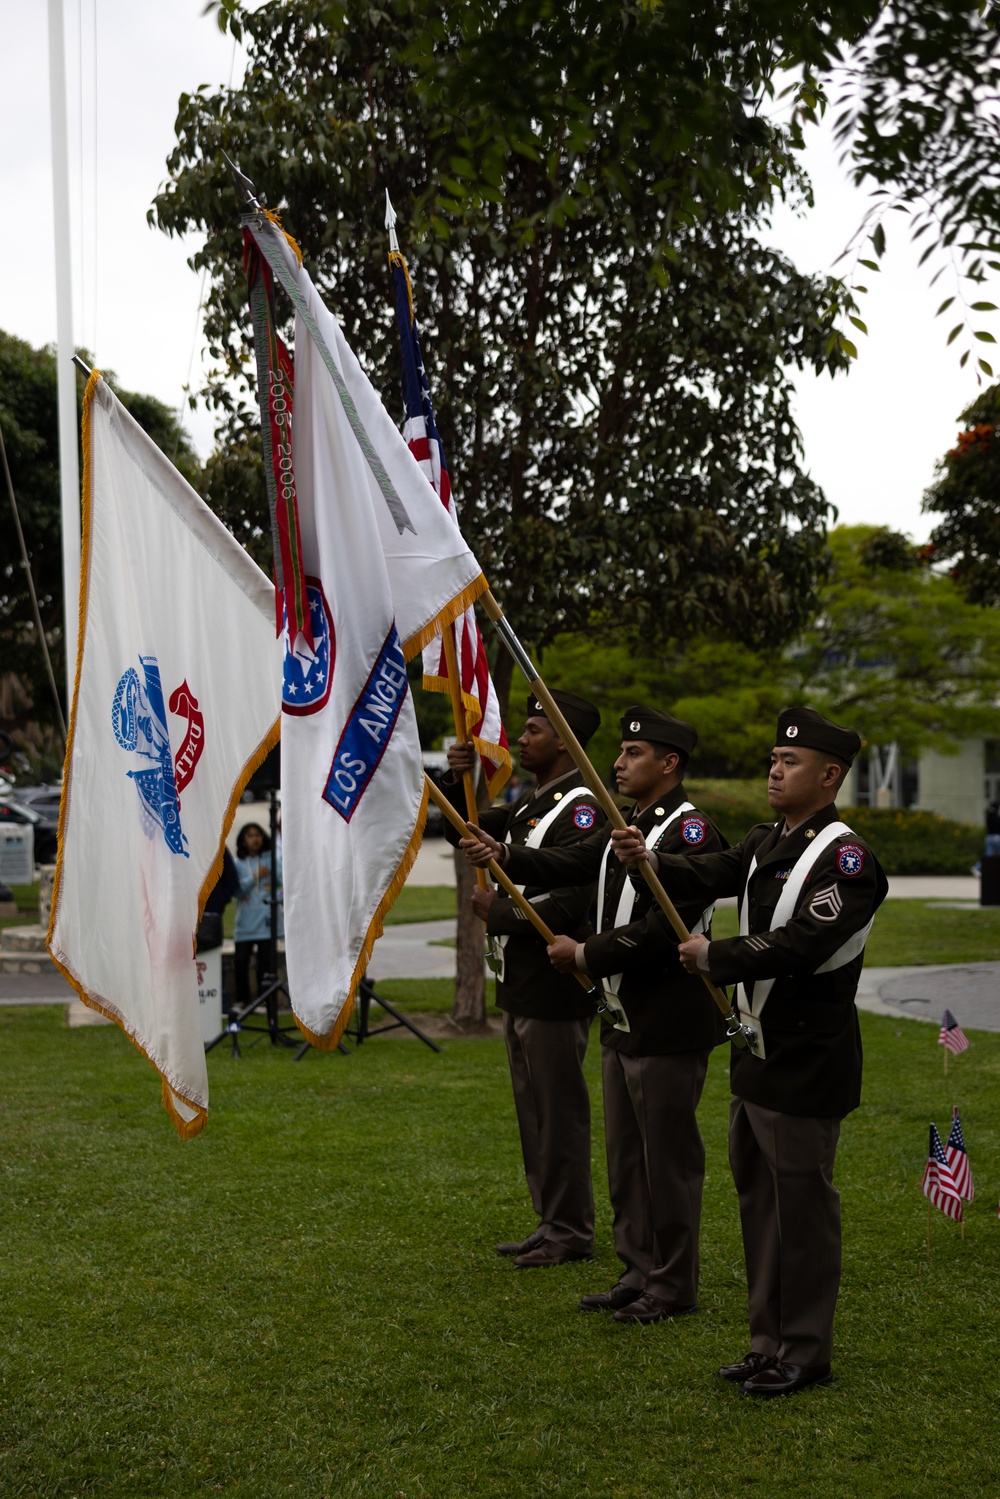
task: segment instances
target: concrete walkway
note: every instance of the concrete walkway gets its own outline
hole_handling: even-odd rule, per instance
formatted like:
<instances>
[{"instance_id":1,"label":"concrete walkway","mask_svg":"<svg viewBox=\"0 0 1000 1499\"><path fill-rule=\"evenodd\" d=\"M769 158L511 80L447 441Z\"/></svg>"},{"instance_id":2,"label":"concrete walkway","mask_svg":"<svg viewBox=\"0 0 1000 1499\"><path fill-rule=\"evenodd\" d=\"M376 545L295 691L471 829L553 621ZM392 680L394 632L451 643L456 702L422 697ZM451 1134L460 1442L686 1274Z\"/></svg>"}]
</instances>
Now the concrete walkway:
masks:
<instances>
[{"instance_id":1,"label":"concrete walkway","mask_svg":"<svg viewBox=\"0 0 1000 1499\"><path fill-rule=\"evenodd\" d=\"M934 967L865 968L857 997L858 1007L872 1013L917 1019L939 1025L944 1008L951 1009L963 1027L1000 1031L1000 965L999 961ZM456 960L454 947L433 945L455 937L455 920L448 919L389 926L374 948L368 972L374 981L397 978L454 979ZM973 876L952 877L894 877L890 880L889 899L915 899L978 909L979 881ZM55 970L48 965L39 973L0 974L0 1006L71 1003L76 994ZM453 851L443 838L432 838L422 846L408 884L426 886L454 885ZM260 820L264 805L242 805L238 821Z\"/></svg>"}]
</instances>

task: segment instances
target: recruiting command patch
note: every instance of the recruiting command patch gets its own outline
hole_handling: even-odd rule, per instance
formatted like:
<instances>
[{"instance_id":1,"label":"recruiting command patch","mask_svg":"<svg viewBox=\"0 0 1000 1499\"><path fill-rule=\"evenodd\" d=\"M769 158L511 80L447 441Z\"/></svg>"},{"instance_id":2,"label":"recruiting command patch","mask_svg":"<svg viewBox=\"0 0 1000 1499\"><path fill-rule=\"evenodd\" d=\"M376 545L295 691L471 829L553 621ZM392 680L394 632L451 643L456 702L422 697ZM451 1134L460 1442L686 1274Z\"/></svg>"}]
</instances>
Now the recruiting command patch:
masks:
<instances>
[{"instance_id":1,"label":"recruiting command patch","mask_svg":"<svg viewBox=\"0 0 1000 1499\"><path fill-rule=\"evenodd\" d=\"M698 817L687 817L682 820L681 833L684 842L692 846L700 844L706 836L707 826L705 819Z\"/></svg>"},{"instance_id":2,"label":"recruiting command patch","mask_svg":"<svg viewBox=\"0 0 1000 1499\"><path fill-rule=\"evenodd\" d=\"M861 847L854 845L844 845L839 852L837 861L838 869L842 875L850 877L859 875L864 868L865 852Z\"/></svg>"},{"instance_id":3,"label":"recruiting command patch","mask_svg":"<svg viewBox=\"0 0 1000 1499\"><path fill-rule=\"evenodd\" d=\"M594 807L587 805L580 805L575 809L573 820L575 825L581 829L588 829L594 826L596 819L596 813Z\"/></svg>"}]
</instances>

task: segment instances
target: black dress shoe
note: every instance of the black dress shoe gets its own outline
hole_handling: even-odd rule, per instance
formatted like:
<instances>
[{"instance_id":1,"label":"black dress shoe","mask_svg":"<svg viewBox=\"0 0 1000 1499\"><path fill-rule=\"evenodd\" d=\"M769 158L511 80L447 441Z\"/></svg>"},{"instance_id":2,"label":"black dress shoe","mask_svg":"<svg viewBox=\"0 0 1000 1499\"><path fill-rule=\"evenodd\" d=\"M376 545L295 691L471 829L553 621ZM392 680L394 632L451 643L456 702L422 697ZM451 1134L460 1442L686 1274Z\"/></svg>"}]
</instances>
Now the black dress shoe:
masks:
<instances>
[{"instance_id":1,"label":"black dress shoe","mask_svg":"<svg viewBox=\"0 0 1000 1499\"><path fill-rule=\"evenodd\" d=\"M538 1229L522 1241L501 1243L495 1246L495 1253L500 1256L511 1257L524 1253L540 1244L544 1238L543 1230Z\"/></svg>"},{"instance_id":2,"label":"black dress shoe","mask_svg":"<svg viewBox=\"0 0 1000 1499\"><path fill-rule=\"evenodd\" d=\"M744 1359L739 1362L720 1367L717 1372L718 1376L724 1380L736 1383L742 1383L777 1362L776 1356L751 1351Z\"/></svg>"},{"instance_id":3,"label":"black dress shoe","mask_svg":"<svg viewBox=\"0 0 1000 1499\"><path fill-rule=\"evenodd\" d=\"M621 1309L615 1312L614 1319L616 1323L631 1323L652 1324L669 1317L692 1314L698 1310L696 1304L681 1304L669 1303L648 1292L644 1292L639 1297Z\"/></svg>"},{"instance_id":4,"label":"black dress shoe","mask_svg":"<svg viewBox=\"0 0 1000 1499\"><path fill-rule=\"evenodd\" d=\"M592 1260L593 1254L589 1251L572 1251L544 1238L536 1247L518 1255L514 1260L515 1268L547 1268L577 1261Z\"/></svg>"},{"instance_id":5,"label":"black dress shoe","mask_svg":"<svg viewBox=\"0 0 1000 1499\"><path fill-rule=\"evenodd\" d=\"M579 1309L601 1311L618 1311L641 1297L642 1293L640 1289L619 1282L607 1292L589 1294L582 1297L578 1302Z\"/></svg>"},{"instance_id":6,"label":"black dress shoe","mask_svg":"<svg viewBox=\"0 0 1000 1499\"><path fill-rule=\"evenodd\" d=\"M741 1387L744 1394L761 1398L772 1398L794 1394L814 1386L829 1384L833 1380L829 1364L802 1366L778 1360L746 1381Z\"/></svg>"}]
</instances>

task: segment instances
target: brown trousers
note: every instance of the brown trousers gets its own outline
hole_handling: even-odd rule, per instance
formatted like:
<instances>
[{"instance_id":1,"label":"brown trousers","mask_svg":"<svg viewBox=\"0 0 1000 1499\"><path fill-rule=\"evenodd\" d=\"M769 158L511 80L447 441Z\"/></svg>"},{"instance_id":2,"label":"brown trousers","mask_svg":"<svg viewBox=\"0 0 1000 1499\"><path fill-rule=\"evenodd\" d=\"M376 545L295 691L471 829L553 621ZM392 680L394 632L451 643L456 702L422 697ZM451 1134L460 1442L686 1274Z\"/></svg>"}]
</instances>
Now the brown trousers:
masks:
<instances>
[{"instance_id":1,"label":"brown trousers","mask_svg":"<svg viewBox=\"0 0 1000 1499\"><path fill-rule=\"evenodd\" d=\"M645 1289L670 1304L693 1305L697 1298L699 1259L698 1242L706 1155L695 1116L707 1072L709 1051L681 1052L658 1056L630 1057L606 1046L602 1053L606 1146L616 1252L626 1268L621 1280L629 1286Z\"/></svg>"},{"instance_id":2,"label":"brown trousers","mask_svg":"<svg viewBox=\"0 0 1000 1499\"><path fill-rule=\"evenodd\" d=\"M591 1139L590 1098L583 1067L592 1019L549 1020L504 1014L504 1028L525 1172L533 1206L547 1240L571 1250L589 1253L594 1243L594 1207L591 1174Z\"/></svg>"},{"instance_id":3,"label":"brown trousers","mask_svg":"<svg viewBox=\"0 0 1000 1499\"><path fill-rule=\"evenodd\" d=\"M734 1097L730 1113L729 1158L739 1199L748 1284L751 1349L798 1365L829 1364L832 1352L832 1331L841 1273L841 1228L839 1195L833 1185L833 1169L840 1128L839 1119L787 1115Z\"/></svg>"}]
</instances>

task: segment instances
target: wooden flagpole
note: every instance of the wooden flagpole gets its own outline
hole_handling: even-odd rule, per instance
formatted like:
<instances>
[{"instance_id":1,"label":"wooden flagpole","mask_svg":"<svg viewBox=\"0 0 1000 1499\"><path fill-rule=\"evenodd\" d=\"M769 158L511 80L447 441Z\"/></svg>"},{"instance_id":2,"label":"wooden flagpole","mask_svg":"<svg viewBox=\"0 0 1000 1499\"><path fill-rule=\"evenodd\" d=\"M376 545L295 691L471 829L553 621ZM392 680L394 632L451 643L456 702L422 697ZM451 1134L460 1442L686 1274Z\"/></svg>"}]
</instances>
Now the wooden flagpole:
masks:
<instances>
[{"instance_id":1,"label":"wooden flagpole","mask_svg":"<svg viewBox=\"0 0 1000 1499\"><path fill-rule=\"evenodd\" d=\"M495 861L491 860L487 869L493 878L506 892L529 921L550 946L557 938L531 904ZM465 821L431 779L425 776L428 791L431 798L454 828L464 837L469 836ZM576 971L575 976L585 990L591 992L594 986L584 974Z\"/></svg>"},{"instance_id":2,"label":"wooden flagpole","mask_svg":"<svg viewBox=\"0 0 1000 1499\"><path fill-rule=\"evenodd\" d=\"M454 624L449 624L441 631L450 689L456 736L459 742L464 744L469 743L456 650ZM475 823L479 815L472 769L466 770L462 777L469 820ZM478 886L485 891L488 887L485 869L476 868Z\"/></svg>"},{"instance_id":3,"label":"wooden flagpole","mask_svg":"<svg viewBox=\"0 0 1000 1499\"><path fill-rule=\"evenodd\" d=\"M621 812L514 632L491 591L487 590L479 600L487 615L496 626L502 639L574 760L583 777L599 802L614 828L625 830L628 826ZM638 868L680 941L687 941L691 935L647 859L639 863ZM739 1046L746 1046L749 1039L735 1007L705 972L700 975L717 1006L730 1024L729 1037Z\"/></svg>"}]
</instances>

